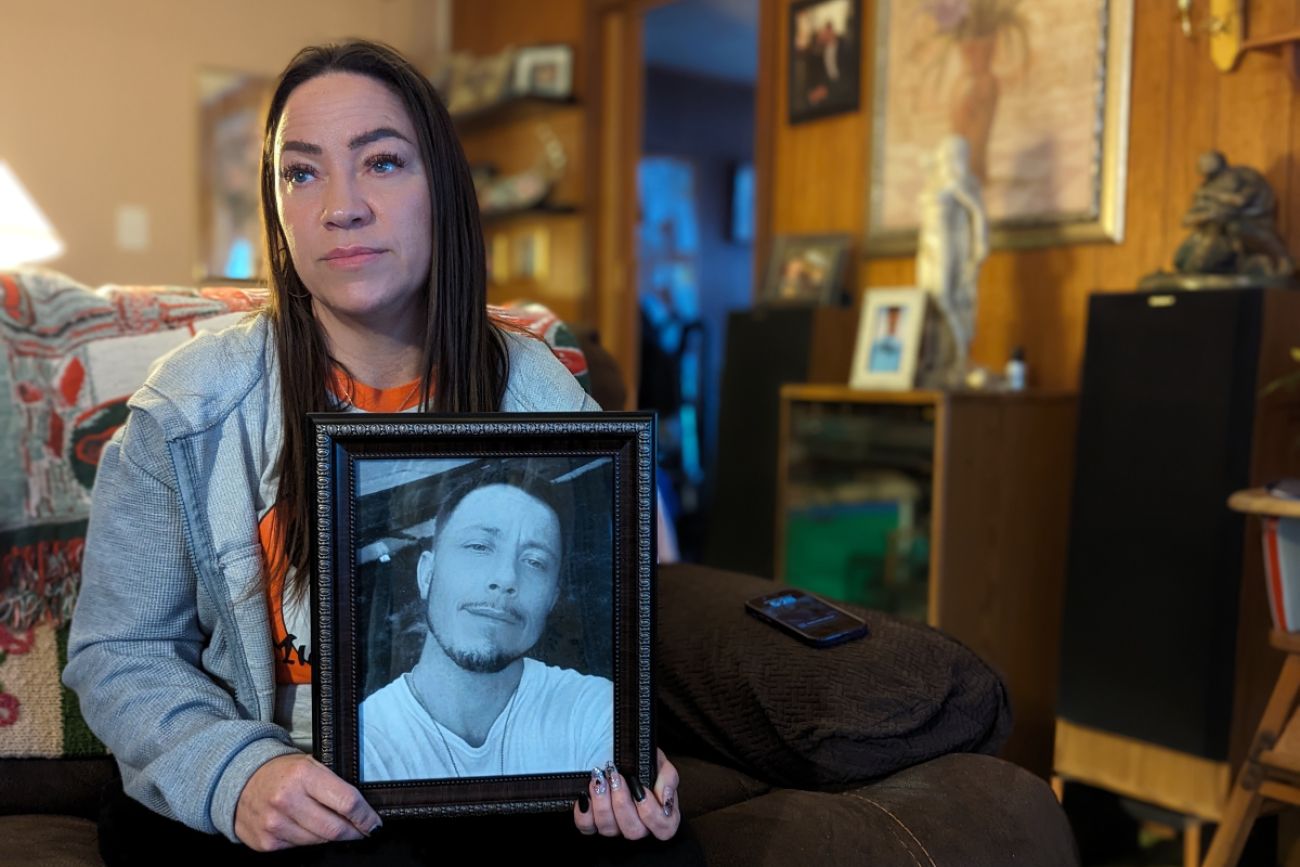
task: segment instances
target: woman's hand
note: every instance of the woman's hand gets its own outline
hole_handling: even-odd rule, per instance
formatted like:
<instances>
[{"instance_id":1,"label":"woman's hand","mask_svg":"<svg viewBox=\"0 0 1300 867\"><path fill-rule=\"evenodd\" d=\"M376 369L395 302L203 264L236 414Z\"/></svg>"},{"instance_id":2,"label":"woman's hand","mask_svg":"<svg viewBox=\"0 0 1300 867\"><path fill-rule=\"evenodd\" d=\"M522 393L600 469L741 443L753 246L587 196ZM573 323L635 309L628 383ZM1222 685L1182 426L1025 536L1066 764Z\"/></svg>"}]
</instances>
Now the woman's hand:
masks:
<instances>
[{"instance_id":1,"label":"woman's hand","mask_svg":"<svg viewBox=\"0 0 1300 867\"><path fill-rule=\"evenodd\" d=\"M235 831L240 840L255 851L268 851L338 840L355 840L368 835L382 824L378 816L357 790L309 755L300 754L281 756L266 762L250 777L241 794L236 808Z\"/></svg>"},{"instance_id":2,"label":"woman's hand","mask_svg":"<svg viewBox=\"0 0 1300 867\"><path fill-rule=\"evenodd\" d=\"M645 790L635 778L622 776L612 764L593 771L586 798L580 798L573 808L574 822L579 831L587 835L599 834L609 837L621 836L630 839L641 839L650 834L660 840L667 840L675 834L681 822L680 800L678 796L679 774L660 749L657 753L657 776L654 790Z\"/></svg>"}]
</instances>

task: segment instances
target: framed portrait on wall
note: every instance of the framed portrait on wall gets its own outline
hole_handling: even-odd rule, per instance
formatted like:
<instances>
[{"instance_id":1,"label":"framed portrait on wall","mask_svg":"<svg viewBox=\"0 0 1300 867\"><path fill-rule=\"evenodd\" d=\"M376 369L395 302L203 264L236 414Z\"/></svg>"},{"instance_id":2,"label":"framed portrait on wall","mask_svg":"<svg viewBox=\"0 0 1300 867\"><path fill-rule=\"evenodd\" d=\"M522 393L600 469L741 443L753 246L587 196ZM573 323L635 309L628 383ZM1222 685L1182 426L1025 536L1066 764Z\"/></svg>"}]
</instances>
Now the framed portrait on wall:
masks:
<instances>
[{"instance_id":1,"label":"framed portrait on wall","mask_svg":"<svg viewBox=\"0 0 1300 867\"><path fill-rule=\"evenodd\" d=\"M1018 247L1075 242L1117 242L1123 239L1133 14L1134 0L983 0L967 3L924 3L878 0L876 7L867 255L914 252L922 200L940 169L929 166L937 146L946 136L961 135L969 145L971 172L980 183L995 247Z\"/></svg>"},{"instance_id":2,"label":"framed portrait on wall","mask_svg":"<svg viewBox=\"0 0 1300 867\"><path fill-rule=\"evenodd\" d=\"M891 288L887 289L869 289L863 302L849 383L854 389L906 390L913 388L921 354L928 294L916 288Z\"/></svg>"},{"instance_id":3,"label":"framed portrait on wall","mask_svg":"<svg viewBox=\"0 0 1300 867\"><path fill-rule=\"evenodd\" d=\"M790 5L788 57L789 75L789 120L791 124L857 110L860 98L860 0L797 0Z\"/></svg>"},{"instance_id":4,"label":"framed portrait on wall","mask_svg":"<svg viewBox=\"0 0 1300 867\"><path fill-rule=\"evenodd\" d=\"M198 74L199 100L199 257L195 277L200 282L250 281L257 277L262 267L259 169L265 108L273 81L259 75L206 69Z\"/></svg>"},{"instance_id":5,"label":"framed portrait on wall","mask_svg":"<svg viewBox=\"0 0 1300 867\"><path fill-rule=\"evenodd\" d=\"M381 816L460 815L570 809L594 768L612 762L643 779L653 779L651 647L654 565L653 415L646 413L607 413L599 415L314 415L317 575L313 645L317 685L314 697L317 758L359 789Z\"/></svg>"}]
</instances>

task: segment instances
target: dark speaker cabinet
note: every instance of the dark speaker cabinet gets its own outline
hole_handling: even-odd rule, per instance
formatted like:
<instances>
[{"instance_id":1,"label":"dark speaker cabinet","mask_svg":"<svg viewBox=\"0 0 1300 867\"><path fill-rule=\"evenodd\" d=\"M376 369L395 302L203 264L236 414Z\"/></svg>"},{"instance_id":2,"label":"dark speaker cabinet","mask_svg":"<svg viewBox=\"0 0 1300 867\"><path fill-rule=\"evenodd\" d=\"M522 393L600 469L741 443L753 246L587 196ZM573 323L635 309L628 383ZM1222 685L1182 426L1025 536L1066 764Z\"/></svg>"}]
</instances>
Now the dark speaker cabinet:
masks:
<instances>
[{"instance_id":1,"label":"dark speaker cabinet","mask_svg":"<svg viewBox=\"0 0 1300 867\"><path fill-rule=\"evenodd\" d=\"M1287 389L1281 381L1300 368L1300 294L1281 289L1151 294L1097 294L1090 301L1082 382L1063 626L1055 770L1060 774L1207 819L1219 819L1231 776L1249 744L1281 661L1267 645L1268 619L1257 527L1225 506L1232 491L1300 471L1300 389Z\"/></svg>"},{"instance_id":2,"label":"dark speaker cabinet","mask_svg":"<svg viewBox=\"0 0 1300 867\"><path fill-rule=\"evenodd\" d=\"M703 558L707 565L769 578L775 574L773 552L780 389L786 383L847 383L858 317L852 308L785 306L731 312L728 319L720 395L717 467Z\"/></svg>"}]
</instances>

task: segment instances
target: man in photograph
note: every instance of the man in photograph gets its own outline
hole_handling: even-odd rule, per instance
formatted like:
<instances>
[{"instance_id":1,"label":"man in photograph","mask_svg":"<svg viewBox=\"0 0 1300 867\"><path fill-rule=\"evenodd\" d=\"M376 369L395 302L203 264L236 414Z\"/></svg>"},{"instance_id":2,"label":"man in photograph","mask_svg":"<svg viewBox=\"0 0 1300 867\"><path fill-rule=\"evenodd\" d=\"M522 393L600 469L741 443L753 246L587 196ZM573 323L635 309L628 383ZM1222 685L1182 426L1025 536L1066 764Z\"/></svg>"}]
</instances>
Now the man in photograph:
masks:
<instances>
[{"instance_id":1,"label":"man in photograph","mask_svg":"<svg viewBox=\"0 0 1300 867\"><path fill-rule=\"evenodd\" d=\"M856 81L857 70L849 68L853 63L846 34L838 29L830 18L824 18L817 24L812 25L812 32L806 52L808 99L809 106L817 106L825 103L836 106L844 104L852 98L852 89Z\"/></svg>"},{"instance_id":2,"label":"man in photograph","mask_svg":"<svg viewBox=\"0 0 1300 867\"><path fill-rule=\"evenodd\" d=\"M600 768L613 759L613 686L608 679L547 665L526 655L540 638L559 595L564 549L560 514L552 483L502 462L456 487L439 504L431 546L420 554L416 575L427 631L421 654L414 667L375 692L360 704L361 781L373 781L516 775Z\"/></svg>"},{"instance_id":3,"label":"man in photograph","mask_svg":"<svg viewBox=\"0 0 1300 867\"><path fill-rule=\"evenodd\" d=\"M897 306L889 306L884 309L883 332L877 336L871 347L868 368L872 373L895 373L899 371L902 360L902 342L897 333L903 309Z\"/></svg>"}]
</instances>

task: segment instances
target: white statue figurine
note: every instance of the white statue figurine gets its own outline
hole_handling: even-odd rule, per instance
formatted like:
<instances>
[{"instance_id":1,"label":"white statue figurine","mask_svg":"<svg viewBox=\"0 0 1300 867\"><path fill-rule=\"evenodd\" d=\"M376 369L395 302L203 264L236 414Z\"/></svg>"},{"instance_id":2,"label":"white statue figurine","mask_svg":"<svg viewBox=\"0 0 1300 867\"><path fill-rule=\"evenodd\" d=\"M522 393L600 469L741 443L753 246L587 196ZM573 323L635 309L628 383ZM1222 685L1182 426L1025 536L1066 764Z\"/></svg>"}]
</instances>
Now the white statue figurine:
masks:
<instances>
[{"instance_id":1,"label":"white statue figurine","mask_svg":"<svg viewBox=\"0 0 1300 867\"><path fill-rule=\"evenodd\" d=\"M978 181L969 170L968 144L962 137L953 135L944 139L927 164L927 181L920 199L920 229L916 262L916 284L932 296L950 332L953 351L949 371L959 379L963 374L974 333L979 271L988 251L988 225Z\"/></svg>"}]
</instances>

